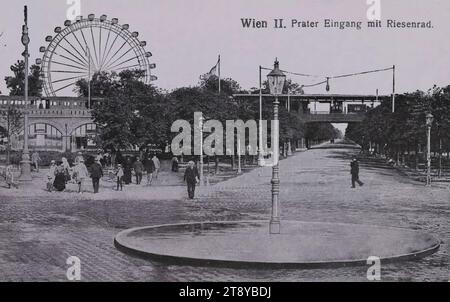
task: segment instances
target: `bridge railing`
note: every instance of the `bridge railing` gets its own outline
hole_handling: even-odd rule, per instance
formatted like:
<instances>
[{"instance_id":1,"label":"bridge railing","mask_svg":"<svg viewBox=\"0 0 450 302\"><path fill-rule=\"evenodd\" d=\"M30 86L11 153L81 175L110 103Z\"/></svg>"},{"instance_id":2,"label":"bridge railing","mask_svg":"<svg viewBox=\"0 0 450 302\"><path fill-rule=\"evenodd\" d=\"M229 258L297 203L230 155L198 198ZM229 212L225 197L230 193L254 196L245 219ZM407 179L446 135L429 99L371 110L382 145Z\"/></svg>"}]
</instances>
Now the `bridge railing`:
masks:
<instances>
[{"instance_id":1,"label":"bridge railing","mask_svg":"<svg viewBox=\"0 0 450 302\"><path fill-rule=\"evenodd\" d=\"M41 116L46 117L55 117L68 116L75 117L73 116L80 117L91 117L91 110L85 109L29 109L28 112L29 116L33 117L37 117Z\"/></svg>"}]
</instances>

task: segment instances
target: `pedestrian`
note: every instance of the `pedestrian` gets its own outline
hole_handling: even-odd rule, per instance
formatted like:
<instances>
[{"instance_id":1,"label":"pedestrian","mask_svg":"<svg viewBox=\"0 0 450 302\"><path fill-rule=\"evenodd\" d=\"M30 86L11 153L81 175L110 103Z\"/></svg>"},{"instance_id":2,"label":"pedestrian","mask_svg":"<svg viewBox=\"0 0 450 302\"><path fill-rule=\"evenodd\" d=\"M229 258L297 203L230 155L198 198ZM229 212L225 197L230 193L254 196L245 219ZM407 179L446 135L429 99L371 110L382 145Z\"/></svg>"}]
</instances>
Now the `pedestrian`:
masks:
<instances>
[{"instance_id":1,"label":"pedestrian","mask_svg":"<svg viewBox=\"0 0 450 302\"><path fill-rule=\"evenodd\" d=\"M179 168L179 162L177 157L175 155L172 159L172 172L178 172Z\"/></svg>"},{"instance_id":2,"label":"pedestrian","mask_svg":"<svg viewBox=\"0 0 450 302\"><path fill-rule=\"evenodd\" d=\"M139 185L141 183L144 167L139 157L138 157L133 165L134 173L135 171L136 180L136 184Z\"/></svg>"},{"instance_id":3,"label":"pedestrian","mask_svg":"<svg viewBox=\"0 0 450 302\"><path fill-rule=\"evenodd\" d=\"M51 160L49 171L47 175L47 190L50 192L52 192L53 188L53 184L55 179L56 163L55 160Z\"/></svg>"},{"instance_id":4,"label":"pedestrian","mask_svg":"<svg viewBox=\"0 0 450 302\"><path fill-rule=\"evenodd\" d=\"M100 162L100 159L96 159L96 161L91 165L90 170L94 192L94 194L97 194L99 191L99 183L102 176L103 178L103 171L102 166Z\"/></svg>"},{"instance_id":5,"label":"pedestrian","mask_svg":"<svg viewBox=\"0 0 450 302\"><path fill-rule=\"evenodd\" d=\"M75 160L75 165L79 164L81 161L82 159L84 163L84 158L81 152L78 152L76 157Z\"/></svg>"},{"instance_id":6,"label":"pedestrian","mask_svg":"<svg viewBox=\"0 0 450 302\"><path fill-rule=\"evenodd\" d=\"M150 157L147 157L144 163L144 167L147 175L147 185L151 185L152 183L153 178L153 174L155 170L154 162L153 161Z\"/></svg>"},{"instance_id":7,"label":"pedestrian","mask_svg":"<svg viewBox=\"0 0 450 302\"><path fill-rule=\"evenodd\" d=\"M13 165L8 165L6 168L5 174L6 178L6 182L8 186L8 189L12 188L10 187L12 186L18 189L18 185L15 181L14 173L14 169Z\"/></svg>"},{"instance_id":8,"label":"pedestrian","mask_svg":"<svg viewBox=\"0 0 450 302\"><path fill-rule=\"evenodd\" d=\"M126 185L130 184L132 180L131 181L132 175L132 166L131 161L129 157L126 157L124 165L124 179L123 177L124 182Z\"/></svg>"},{"instance_id":9,"label":"pedestrian","mask_svg":"<svg viewBox=\"0 0 450 302\"><path fill-rule=\"evenodd\" d=\"M84 163L84 159L82 157L79 162L74 168L74 172L73 176L76 181L78 185L78 192L79 194L83 194L84 186L85 179L89 177L89 173Z\"/></svg>"},{"instance_id":10,"label":"pedestrian","mask_svg":"<svg viewBox=\"0 0 450 302\"><path fill-rule=\"evenodd\" d=\"M64 169L65 178L65 182L66 184L71 180L70 169L70 165L67 159L68 158L62 157L62 165Z\"/></svg>"},{"instance_id":11,"label":"pedestrian","mask_svg":"<svg viewBox=\"0 0 450 302\"><path fill-rule=\"evenodd\" d=\"M190 199L194 199L195 193L195 189L196 185L199 181L199 175L198 170L193 161L189 161L188 166L185 171L184 177L184 181L186 181L187 185L188 192L188 196Z\"/></svg>"},{"instance_id":12,"label":"pedestrian","mask_svg":"<svg viewBox=\"0 0 450 302\"><path fill-rule=\"evenodd\" d=\"M117 188L116 190L119 191L119 187L120 187L120 191L124 190L123 189L123 180L124 172L121 164L118 164L116 172Z\"/></svg>"},{"instance_id":13,"label":"pedestrian","mask_svg":"<svg viewBox=\"0 0 450 302\"><path fill-rule=\"evenodd\" d=\"M95 158L95 161L99 163L99 164L103 166L104 155L103 154L102 150L98 150L97 155Z\"/></svg>"},{"instance_id":14,"label":"pedestrian","mask_svg":"<svg viewBox=\"0 0 450 302\"><path fill-rule=\"evenodd\" d=\"M55 175L53 183L53 188L60 192L64 191L66 187L65 173L65 169L62 162L59 162L55 169L54 175Z\"/></svg>"},{"instance_id":15,"label":"pedestrian","mask_svg":"<svg viewBox=\"0 0 450 302\"><path fill-rule=\"evenodd\" d=\"M158 179L158 175L160 167L160 162L158 158L155 153L152 159L153 162L155 167L154 175L156 179Z\"/></svg>"},{"instance_id":16,"label":"pedestrian","mask_svg":"<svg viewBox=\"0 0 450 302\"><path fill-rule=\"evenodd\" d=\"M36 151L34 151L31 157L32 164L34 165L36 171L39 172L39 164L41 160L41 159L38 152Z\"/></svg>"},{"instance_id":17,"label":"pedestrian","mask_svg":"<svg viewBox=\"0 0 450 302\"><path fill-rule=\"evenodd\" d=\"M352 188L356 188L355 183L356 182L360 185L358 186L362 186L365 184L359 180L359 163L356 157L354 157L350 165L351 167L352 184Z\"/></svg>"}]
</instances>

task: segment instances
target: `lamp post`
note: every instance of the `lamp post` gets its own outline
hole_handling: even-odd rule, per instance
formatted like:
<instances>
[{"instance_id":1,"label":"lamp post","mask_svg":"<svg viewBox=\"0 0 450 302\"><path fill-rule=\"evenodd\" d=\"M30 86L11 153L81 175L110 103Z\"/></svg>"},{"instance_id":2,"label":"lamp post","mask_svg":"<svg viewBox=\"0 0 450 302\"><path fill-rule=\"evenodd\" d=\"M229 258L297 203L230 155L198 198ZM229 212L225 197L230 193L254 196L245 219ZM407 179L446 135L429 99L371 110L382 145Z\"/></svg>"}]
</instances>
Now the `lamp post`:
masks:
<instances>
[{"instance_id":1,"label":"lamp post","mask_svg":"<svg viewBox=\"0 0 450 302\"><path fill-rule=\"evenodd\" d=\"M30 41L28 31L28 15L27 6L24 6L24 24L22 28L22 34L21 43L25 46L25 50L23 53L25 66L24 75L25 73L24 94L25 102L24 125L24 144L22 156L21 167L21 174L19 180L22 181L27 182L32 180L31 173L31 165L28 146L28 90L28 83L29 55L28 46Z\"/></svg>"},{"instance_id":2,"label":"lamp post","mask_svg":"<svg viewBox=\"0 0 450 302\"><path fill-rule=\"evenodd\" d=\"M272 132L273 138L272 140L273 144L272 148L274 157L273 156L272 178L271 182L272 186L272 212L269 230L270 234L280 234L280 229L279 198L279 161L278 163L279 155L279 123L278 114L279 102L278 97L282 92L286 78L286 77L280 69L278 60L276 59L274 64L274 68L267 76L271 94L275 97L274 104L274 129Z\"/></svg>"},{"instance_id":3,"label":"lamp post","mask_svg":"<svg viewBox=\"0 0 450 302\"><path fill-rule=\"evenodd\" d=\"M429 112L426 116L427 136L427 169L426 186L431 186L431 128L433 121L434 116L430 113Z\"/></svg>"},{"instance_id":4,"label":"lamp post","mask_svg":"<svg viewBox=\"0 0 450 302\"><path fill-rule=\"evenodd\" d=\"M264 159L262 141L262 114L262 106L263 108L262 99L262 68L263 67L259 66L259 135L258 156L258 166L263 166L264 164Z\"/></svg>"}]
</instances>

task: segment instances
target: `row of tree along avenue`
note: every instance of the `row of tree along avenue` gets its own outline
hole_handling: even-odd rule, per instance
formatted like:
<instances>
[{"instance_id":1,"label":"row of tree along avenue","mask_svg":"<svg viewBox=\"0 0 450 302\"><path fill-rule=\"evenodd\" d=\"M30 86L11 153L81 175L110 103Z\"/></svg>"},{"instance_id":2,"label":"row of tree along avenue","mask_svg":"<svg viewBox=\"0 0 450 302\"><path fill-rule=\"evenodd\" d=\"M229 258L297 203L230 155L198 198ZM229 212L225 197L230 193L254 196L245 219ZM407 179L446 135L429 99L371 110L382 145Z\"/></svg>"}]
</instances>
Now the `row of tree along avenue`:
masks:
<instances>
[{"instance_id":1,"label":"row of tree along avenue","mask_svg":"<svg viewBox=\"0 0 450 302\"><path fill-rule=\"evenodd\" d=\"M361 123L350 124L346 132L346 136L361 145L365 151L389 157L398 163L407 165L418 169L420 164L425 161L427 142L427 136L426 115L431 113L434 118L431 128L431 148L433 159L433 166L441 171L444 164L449 161L450 141L450 85L444 88L434 87L426 92L418 91L397 96L395 112L391 113L391 103L387 101L367 113L365 120Z\"/></svg>"},{"instance_id":2,"label":"row of tree along avenue","mask_svg":"<svg viewBox=\"0 0 450 302\"><path fill-rule=\"evenodd\" d=\"M202 112L204 118L218 120L224 124L228 120L259 120L259 102L241 100L232 98L233 93L260 93L255 88L248 91L242 89L238 83L232 79L221 79L221 94L218 93L218 78L214 75L202 78L196 86L178 88L171 91L164 91L152 85L145 84L140 80L144 73L134 70L125 70L119 73L110 73L102 72L93 74L91 81L92 110L94 121L97 125L99 133L98 147L113 151L137 148L144 150L150 147L164 150L171 142L176 133L171 133L171 125L177 120L181 119L193 124L194 120L194 112ZM287 143L304 139L314 141L328 140L337 137L340 133L330 124L325 123L308 126L304 123L296 113L288 111L284 106L280 106L280 143L283 153L286 153ZM0 128L2 136L9 142L11 135L16 135L22 131L21 127L22 113L12 105L8 109L2 108L2 114L0 118L5 119L10 127ZM11 66L12 75L5 78L10 95L19 96L24 94L24 65L22 60ZM41 96L41 82L39 78L39 67L32 65L29 72L29 96ZM88 96L88 82L85 78L76 83L75 93L79 96ZM271 121L273 114L273 106L271 101L265 101L263 105L263 120ZM287 80L284 90L296 91L300 85ZM263 94L269 93L268 84L266 81L263 85Z\"/></svg>"}]
</instances>

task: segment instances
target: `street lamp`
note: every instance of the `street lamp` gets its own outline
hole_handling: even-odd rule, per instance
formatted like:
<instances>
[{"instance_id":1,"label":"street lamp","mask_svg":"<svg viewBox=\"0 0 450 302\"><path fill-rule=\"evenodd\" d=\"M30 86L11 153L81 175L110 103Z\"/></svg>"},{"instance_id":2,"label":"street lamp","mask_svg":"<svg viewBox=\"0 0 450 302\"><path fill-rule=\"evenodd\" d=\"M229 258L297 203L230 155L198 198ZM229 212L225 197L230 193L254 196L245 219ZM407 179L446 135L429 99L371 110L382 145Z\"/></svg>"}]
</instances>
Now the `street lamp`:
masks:
<instances>
[{"instance_id":1,"label":"street lamp","mask_svg":"<svg viewBox=\"0 0 450 302\"><path fill-rule=\"evenodd\" d=\"M24 126L24 144L21 165L21 174L19 180L22 181L27 182L32 180L31 173L31 165L28 146L28 111L27 113L28 105L28 84L29 54L28 47L30 40L28 32L28 15L27 6L24 6L24 24L22 28L22 35L21 42L25 47L25 51L23 52L25 67L24 75L25 73L24 93L25 103Z\"/></svg>"},{"instance_id":2,"label":"street lamp","mask_svg":"<svg viewBox=\"0 0 450 302\"><path fill-rule=\"evenodd\" d=\"M262 141L262 111L263 107L262 86L262 68L263 67L259 66L259 136L258 157L258 166L260 166L260 167L264 165L264 159Z\"/></svg>"},{"instance_id":3,"label":"street lamp","mask_svg":"<svg viewBox=\"0 0 450 302\"><path fill-rule=\"evenodd\" d=\"M431 186L431 129L434 117L430 112L426 116L427 136L427 171L426 186Z\"/></svg>"},{"instance_id":4,"label":"street lamp","mask_svg":"<svg viewBox=\"0 0 450 302\"><path fill-rule=\"evenodd\" d=\"M278 60L276 58L274 65L274 69L267 75L270 91L271 94L275 96L274 105L274 131L272 131L273 138L272 141L275 144L272 146L274 158L273 157L272 178L271 182L272 186L272 212L269 230L271 234L280 234L280 226L279 203L279 182L280 184L279 175L279 165L278 161L279 155L279 125L278 112L279 104L278 97L282 92L286 78L286 77L280 69Z\"/></svg>"}]
</instances>

